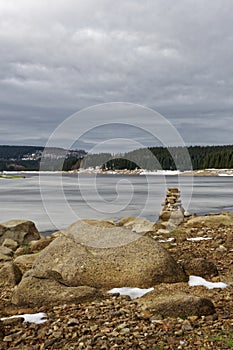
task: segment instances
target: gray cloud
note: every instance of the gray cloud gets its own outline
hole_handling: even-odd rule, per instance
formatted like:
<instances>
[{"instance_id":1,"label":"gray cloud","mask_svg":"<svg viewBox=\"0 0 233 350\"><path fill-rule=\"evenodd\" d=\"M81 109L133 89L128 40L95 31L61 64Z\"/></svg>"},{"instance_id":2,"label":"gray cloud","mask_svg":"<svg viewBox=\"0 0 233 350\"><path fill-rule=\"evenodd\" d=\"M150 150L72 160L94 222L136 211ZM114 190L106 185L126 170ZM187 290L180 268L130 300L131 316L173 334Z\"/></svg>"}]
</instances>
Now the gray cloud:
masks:
<instances>
[{"instance_id":1,"label":"gray cloud","mask_svg":"<svg viewBox=\"0 0 233 350\"><path fill-rule=\"evenodd\" d=\"M233 82L233 25L232 18L233 4L231 0L181 0L177 2L170 0L121 0L114 2L107 0L87 0L83 1L71 0L20 0L0 0L0 116L1 120L0 135L0 143L23 144L44 144L54 128L73 112L95 104L116 101L130 102L144 105L159 111L175 125L187 144L232 143L232 118L233 96L232 92ZM114 122L114 112L109 117L109 123ZM81 145L90 144L90 140L83 140Z\"/></svg>"}]
</instances>

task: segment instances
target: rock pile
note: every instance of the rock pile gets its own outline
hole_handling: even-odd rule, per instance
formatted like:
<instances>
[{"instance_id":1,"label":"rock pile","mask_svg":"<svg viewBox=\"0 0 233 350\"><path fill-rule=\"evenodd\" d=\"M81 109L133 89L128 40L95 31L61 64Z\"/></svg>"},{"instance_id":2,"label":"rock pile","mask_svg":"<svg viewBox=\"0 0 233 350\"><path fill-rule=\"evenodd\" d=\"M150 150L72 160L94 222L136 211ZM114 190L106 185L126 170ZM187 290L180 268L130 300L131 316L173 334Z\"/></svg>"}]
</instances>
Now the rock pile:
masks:
<instances>
[{"instance_id":1,"label":"rock pile","mask_svg":"<svg viewBox=\"0 0 233 350\"><path fill-rule=\"evenodd\" d=\"M170 224L178 225L179 224L183 221L184 217L184 209L181 202L180 197L180 192L178 188L168 188L166 195L165 201L162 204L163 207L161 212L159 216L160 221L165 222L170 222Z\"/></svg>"}]
</instances>

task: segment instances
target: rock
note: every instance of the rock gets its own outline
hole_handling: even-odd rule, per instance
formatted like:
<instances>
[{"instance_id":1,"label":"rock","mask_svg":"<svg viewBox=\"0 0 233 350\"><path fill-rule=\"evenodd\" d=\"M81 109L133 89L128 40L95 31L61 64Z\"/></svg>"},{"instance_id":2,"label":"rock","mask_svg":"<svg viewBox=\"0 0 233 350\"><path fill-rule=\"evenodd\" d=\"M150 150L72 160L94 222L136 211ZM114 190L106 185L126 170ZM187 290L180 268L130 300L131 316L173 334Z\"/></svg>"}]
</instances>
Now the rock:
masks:
<instances>
[{"instance_id":1,"label":"rock","mask_svg":"<svg viewBox=\"0 0 233 350\"><path fill-rule=\"evenodd\" d=\"M222 253L223 253L227 252L227 248L225 246L221 245L218 245L220 246L216 248L216 251Z\"/></svg>"},{"instance_id":2,"label":"rock","mask_svg":"<svg viewBox=\"0 0 233 350\"><path fill-rule=\"evenodd\" d=\"M104 228L111 228L115 226L115 225L114 221L110 220L103 220L89 219L80 220L82 221L82 222L87 224L89 225L96 226Z\"/></svg>"},{"instance_id":3,"label":"rock","mask_svg":"<svg viewBox=\"0 0 233 350\"><path fill-rule=\"evenodd\" d=\"M29 276L25 276L22 280L19 286L16 288L12 298L12 303L21 306L49 306L54 305L76 303L80 303L93 300L100 297L100 293L94 288L88 286L68 287L64 285L53 279L42 279L36 278Z\"/></svg>"},{"instance_id":4,"label":"rock","mask_svg":"<svg viewBox=\"0 0 233 350\"><path fill-rule=\"evenodd\" d=\"M32 221L24 220L12 220L0 224L0 244L2 244L6 238L9 238L15 241L20 245L24 244L28 244L31 240L35 240L40 239L40 235L33 222Z\"/></svg>"},{"instance_id":5,"label":"rock","mask_svg":"<svg viewBox=\"0 0 233 350\"><path fill-rule=\"evenodd\" d=\"M12 250L13 251L15 251L17 249L18 245L18 244L15 240L8 238L7 238L3 241L2 246L4 246Z\"/></svg>"},{"instance_id":6,"label":"rock","mask_svg":"<svg viewBox=\"0 0 233 350\"><path fill-rule=\"evenodd\" d=\"M29 243L30 250L33 252L34 251L40 251L47 247L53 240L53 238L51 237L46 238L44 237L42 238L34 241L34 240Z\"/></svg>"},{"instance_id":7,"label":"rock","mask_svg":"<svg viewBox=\"0 0 233 350\"><path fill-rule=\"evenodd\" d=\"M152 313L163 317L186 317L192 315L196 315L198 316L214 314L215 310L213 303L209 299L201 297L183 293L174 294L170 295L158 295L152 291L149 293L138 299L137 298L138 303L142 305Z\"/></svg>"},{"instance_id":8,"label":"rock","mask_svg":"<svg viewBox=\"0 0 233 350\"><path fill-rule=\"evenodd\" d=\"M209 215L199 216L189 219L185 225L185 226L190 227L201 227L205 226L210 227L216 227L219 225L229 226L233 226L233 214L231 213L222 213L220 214L213 214Z\"/></svg>"},{"instance_id":9,"label":"rock","mask_svg":"<svg viewBox=\"0 0 233 350\"><path fill-rule=\"evenodd\" d=\"M127 216L129 217L122 218L118 223L119 226L128 226L132 223L138 218L134 216Z\"/></svg>"},{"instance_id":10,"label":"rock","mask_svg":"<svg viewBox=\"0 0 233 350\"><path fill-rule=\"evenodd\" d=\"M14 263L20 270L22 273L23 274L27 271L31 269L33 265L34 262L38 256L38 253L33 253L35 254L31 254L21 255L15 258Z\"/></svg>"},{"instance_id":11,"label":"rock","mask_svg":"<svg viewBox=\"0 0 233 350\"><path fill-rule=\"evenodd\" d=\"M13 286L17 285L20 281L22 277L22 274L18 267L13 263L11 262L7 262L3 264L0 269L0 286L7 286L5 285Z\"/></svg>"},{"instance_id":12,"label":"rock","mask_svg":"<svg viewBox=\"0 0 233 350\"><path fill-rule=\"evenodd\" d=\"M27 276L33 278L33 280L42 279L50 279L55 273L61 284L74 287L79 286L91 286L97 288L110 289L114 287L122 287L126 286L147 288L152 286L157 283L166 282L171 283L181 281L187 281L187 277L180 266L176 263L169 253L158 243L149 237L143 236L139 236L126 229L115 227L109 230L105 228L104 232L97 230L97 226L91 225L83 226L83 222L77 222L67 229L66 234L74 237L58 237L38 255L31 270L27 272ZM102 243L100 233L104 234L104 238L111 238L113 243L113 248L101 248L87 247L77 242L83 238L87 240L87 236L96 244L99 242L94 240L96 234ZM18 287L18 294L24 294L24 287L22 291L20 286L24 286L24 278ZM116 247L116 243L121 244L125 241L126 245ZM108 246L110 241L105 242ZM110 232L107 235L105 231Z\"/></svg>"},{"instance_id":13,"label":"rock","mask_svg":"<svg viewBox=\"0 0 233 350\"><path fill-rule=\"evenodd\" d=\"M216 266L213 262L208 260L204 258L193 258L195 259L190 259L183 262L182 265L187 275L194 275L199 276L204 278L216 276L218 275L218 270Z\"/></svg>"},{"instance_id":14,"label":"rock","mask_svg":"<svg viewBox=\"0 0 233 350\"><path fill-rule=\"evenodd\" d=\"M170 231L166 229L160 229L157 231L157 235L165 235L170 233Z\"/></svg>"},{"instance_id":15,"label":"rock","mask_svg":"<svg viewBox=\"0 0 233 350\"><path fill-rule=\"evenodd\" d=\"M1 253L0 254L0 262L4 262L12 260L12 258L8 256Z\"/></svg>"},{"instance_id":16,"label":"rock","mask_svg":"<svg viewBox=\"0 0 233 350\"><path fill-rule=\"evenodd\" d=\"M31 249L30 249L29 245L23 245L25 246L21 246L17 248L14 254L14 258L15 257L23 255L29 254L31 253Z\"/></svg>"},{"instance_id":17,"label":"rock","mask_svg":"<svg viewBox=\"0 0 233 350\"><path fill-rule=\"evenodd\" d=\"M8 256L12 256L13 255L13 251L9 248L5 246L0 246L0 254L2 254Z\"/></svg>"},{"instance_id":18,"label":"rock","mask_svg":"<svg viewBox=\"0 0 233 350\"><path fill-rule=\"evenodd\" d=\"M54 238L60 237L65 235L65 233L61 230L59 231L57 231L51 234L51 237Z\"/></svg>"},{"instance_id":19,"label":"rock","mask_svg":"<svg viewBox=\"0 0 233 350\"><path fill-rule=\"evenodd\" d=\"M188 332L193 330L193 328L189 320L186 319L186 321L185 319L182 325L182 331L184 332Z\"/></svg>"},{"instance_id":20,"label":"rock","mask_svg":"<svg viewBox=\"0 0 233 350\"><path fill-rule=\"evenodd\" d=\"M128 217L119 221L119 226L122 226L131 230L139 234L143 234L148 232L152 232L156 231L158 224L154 222L152 222L143 218L137 217Z\"/></svg>"}]
</instances>

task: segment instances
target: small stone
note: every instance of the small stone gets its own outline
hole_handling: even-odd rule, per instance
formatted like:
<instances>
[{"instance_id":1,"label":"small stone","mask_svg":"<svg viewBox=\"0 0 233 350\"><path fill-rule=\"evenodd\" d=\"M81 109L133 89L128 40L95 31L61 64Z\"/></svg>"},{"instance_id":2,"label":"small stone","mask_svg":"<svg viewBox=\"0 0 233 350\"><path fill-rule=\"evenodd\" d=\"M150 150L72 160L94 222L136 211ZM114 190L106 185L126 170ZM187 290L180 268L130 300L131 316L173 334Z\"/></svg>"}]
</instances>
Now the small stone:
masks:
<instances>
[{"instance_id":1,"label":"small stone","mask_svg":"<svg viewBox=\"0 0 233 350\"><path fill-rule=\"evenodd\" d=\"M5 342L12 342L13 341L13 337L10 335L6 336L3 338L4 343Z\"/></svg>"},{"instance_id":2,"label":"small stone","mask_svg":"<svg viewBox=\"0 0 233 350\"><path fill-rule=\"evenodd\" d=\"M67 326L71 327L75 325L79 324L79 320L75 318L73 318L69 319L69 321L67 322Z\"/></svg>"},{"instance_id":3,"label":"small stone","mask_svg":"<svg viewBox=\"0 0 233 350\"><path fill-rule=\"evenodd\" d=\"M188 321L190 320L186 320L183 322L182 329L184 332L193 330L193 328L190 322Z\"/></svg>"},{"instance_id":4,"label":"small stone","mask_svg":"<svg viewBox=\"0 0 233 350\"><path fill-rule=\"evenodd\" d=\"M220 244L218 248L216 248L216 251L222 253L227 252L227 248L225 246L221 245Z\"/></svg>"},{"instance_id":5,"label":"small stone","mask_svg":"<svg viewBox=\"0 0 233 350\"><path fill-rule=\"evenodd\" d=\"M127 328L124 328L120 330L120 334L123 335L130 333L130 328L126 327Z\"/></svg>"}]
</instances>

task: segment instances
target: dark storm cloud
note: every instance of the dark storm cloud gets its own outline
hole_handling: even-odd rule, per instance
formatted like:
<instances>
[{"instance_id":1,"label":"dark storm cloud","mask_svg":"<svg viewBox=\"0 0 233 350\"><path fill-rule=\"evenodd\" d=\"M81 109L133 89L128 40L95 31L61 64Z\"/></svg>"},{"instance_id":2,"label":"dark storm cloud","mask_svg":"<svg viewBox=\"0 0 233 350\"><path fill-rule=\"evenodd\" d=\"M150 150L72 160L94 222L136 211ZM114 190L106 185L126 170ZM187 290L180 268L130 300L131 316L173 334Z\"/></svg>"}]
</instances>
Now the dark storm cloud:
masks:
<instances>
[{"instance_id":1,"label":"dark storm cloud","mask_svg":"<svg viewBox=\"0 0 233 350\"><path fill-rule=\"evenodd\" d=\"M232 91L233 83L233 25L232 18L233 4L231 0L181 0L177 2L170 0L120 0L116 2L105 0L88 0L84 1L70 0L39 0L0 0L0 116L1 120L0 135L0 143L23 144L28 143L43 144L55 127L76 110L96 104L117 101L131 102L144 105L159 111L175 125L187 143L232 143L232 132L231 128L233 99ZM114 122L114 111L109 117L109 123ZM90 140L82 140L82 144L90 144Z\"/></svg>"}]
</instances>

